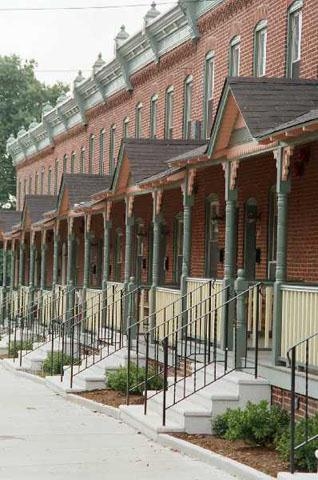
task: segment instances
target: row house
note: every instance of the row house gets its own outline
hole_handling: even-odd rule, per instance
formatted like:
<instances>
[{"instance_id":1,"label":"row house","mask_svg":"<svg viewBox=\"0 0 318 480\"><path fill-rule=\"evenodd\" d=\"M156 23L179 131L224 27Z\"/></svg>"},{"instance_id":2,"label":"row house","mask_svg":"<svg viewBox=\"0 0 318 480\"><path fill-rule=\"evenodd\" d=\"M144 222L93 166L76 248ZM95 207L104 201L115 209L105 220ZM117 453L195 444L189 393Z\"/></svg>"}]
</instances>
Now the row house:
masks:
<instances>
[{"instance_id":1,"label":"row house","mask_svg":"<svg viewBox=\"0 0 318 480\"><path fill-rule=\"evenodd\" d=\"M213 332L219 351L238 349L239 362L258 349L261 374L272 384L272 401L284 403L289 394L288 349L317 331L318 273L317 247L318 221L316 202L318 111L318 37L315 32L318 16L318 6L316 0L201 0L190 2L180 0L177 6L161 16L154 3L144 19L143 29L131 38L123 25L115 40L115 57L108 64L99 56L88 79L84 79L80 71L74 82L73 96L59 98L56 106L45 105L40 123L34 121L27 131L23 128L8 140L7 148L17 170L17 212L1 214L1 235L4 251L2 297L9 296L15 306L3 308L3 319L11 311L17 312L36 298L50 298L57 290L65 292L65 309L93 298L94 294L119 287L126 293L131 280L138 289L138 321L147 320L145 329L188 311L182 322L196 322L196 315L206 316L212 312L206 305L213 288L214 310L224 304L231 307L219 310ZM306 348L301 348L297 366L316 370L318 363L315 336L306 359ZM309 396L318 400L318 383L313 375L309 388ZM12 267L9 279L7 256L9 250ZM245 290L244 303L236 296ZM173 333L172 322L163 332ZM230 302L235 296L238 300L236 308ZM298 384L298 395L306 391Z\"/></svg>"}]
</instances>

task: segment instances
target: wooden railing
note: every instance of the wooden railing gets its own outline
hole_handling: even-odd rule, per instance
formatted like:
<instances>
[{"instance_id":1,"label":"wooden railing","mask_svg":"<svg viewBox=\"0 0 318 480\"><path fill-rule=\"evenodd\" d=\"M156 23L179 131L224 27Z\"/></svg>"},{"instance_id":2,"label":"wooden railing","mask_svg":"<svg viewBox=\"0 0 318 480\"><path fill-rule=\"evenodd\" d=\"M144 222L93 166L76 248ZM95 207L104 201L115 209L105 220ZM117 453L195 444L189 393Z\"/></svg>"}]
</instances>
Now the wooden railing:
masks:
<instances>
[{"instance_id":1,"label":"wooden railing","mask_svg":"<svg viewBox=\"0 0 318 480\"><path fill-rule=\"evenodd\" d=\"M259 289L255 288L250 290L249 292L247 304L247 326L249 334L249 346L254 348L256 343L256 335L259 335L259 348L269 349L271 346L271 338L273 318L273 283L262 283L262 287ZM258 317L258 330L257 327L257 294L259 295L258 308L259 308Z\"/></svg>"},{"instance_id":2,"label":"wooden railing","mask_svg":"<svg viewBox=\"0 0 318 480\"><path fill-rule=\"evenodd\" d=\"M282 321L281 344L281 358L286 359L287 350L304 338L316 333L318 329L318 287L314 286L305 286L289 285L287 284L282 287ZM318 337L313 339L311 347L309 350L309 365L312 367L318 367ZM306 343L298 347L297 356L297 363L305 365L306 361Z\"/></svg>"}]
</instances>

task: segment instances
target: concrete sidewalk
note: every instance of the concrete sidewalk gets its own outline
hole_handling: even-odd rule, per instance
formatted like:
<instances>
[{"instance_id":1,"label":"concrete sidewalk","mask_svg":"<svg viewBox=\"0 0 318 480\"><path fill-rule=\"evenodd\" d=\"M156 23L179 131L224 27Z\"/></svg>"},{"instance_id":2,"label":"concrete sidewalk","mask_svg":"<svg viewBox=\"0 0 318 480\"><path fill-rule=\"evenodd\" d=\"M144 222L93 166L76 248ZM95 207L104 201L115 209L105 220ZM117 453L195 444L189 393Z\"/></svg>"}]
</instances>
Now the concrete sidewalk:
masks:
<instances>
[{"instance_id":1,"label":"concrete sidewalk","mask_svg":"<svg viewBox=\"0 0 318 480\"><path fill-rule=\"evenodd\" d=\"M233 477L217 469L160 446L144 437L128 426L105 415L94 413L82 407L71 404L55 393L49 390L45 386L17 376L3 368L0 361L0 480L44 480L48 479L61 480L175 480L233 480Z\"/></svg>"}]
</instances>

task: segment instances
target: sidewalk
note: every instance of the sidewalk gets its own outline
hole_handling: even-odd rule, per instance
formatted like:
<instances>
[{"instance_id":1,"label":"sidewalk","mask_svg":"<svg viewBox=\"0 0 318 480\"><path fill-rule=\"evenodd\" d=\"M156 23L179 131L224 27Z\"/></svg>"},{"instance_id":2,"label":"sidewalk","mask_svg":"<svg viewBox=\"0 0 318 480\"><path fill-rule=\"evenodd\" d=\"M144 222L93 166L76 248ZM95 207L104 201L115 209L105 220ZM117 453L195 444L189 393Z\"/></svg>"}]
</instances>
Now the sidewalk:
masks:
<instances>
[{"instance_id":1,"label":"sidewalk","mask_svg":"<svg viewBox=\"0 0 318 480\"><path fill-rule=\"evenodd\" d=\"M217 469L160 446L153 442L123 423L101 414L93 413L82 407L71 404L44 386L17 376L2 367L0 361L0 480L7 480L120 480L206 480L235 480L233 477Z\"/></svg>"}]
</instances>

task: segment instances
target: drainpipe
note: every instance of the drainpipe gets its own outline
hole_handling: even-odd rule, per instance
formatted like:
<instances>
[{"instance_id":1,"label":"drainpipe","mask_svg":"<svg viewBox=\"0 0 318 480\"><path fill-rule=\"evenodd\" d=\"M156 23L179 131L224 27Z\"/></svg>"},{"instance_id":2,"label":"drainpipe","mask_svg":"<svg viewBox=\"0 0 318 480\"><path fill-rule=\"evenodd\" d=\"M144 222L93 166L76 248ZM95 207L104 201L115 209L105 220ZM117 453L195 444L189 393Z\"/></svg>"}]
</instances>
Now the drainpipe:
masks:
<instances>
[{"instance_id":1,"label":"drainpipe","mask_svg":"<svg viewBox=\"0 0 318 480\"><path fill-rule=\"evenodd\" d=\"M125 262L124 283L125 286L123 290L127 293L131 275L132 251L132 235L134 222L133 211L134 196L131 195L125 198L126 211L125 218ZM127 311L128 306L127 299L124 306L125 318L125 324L127 328Z\"/></svg>"},{"instance_id":2,"label":"drainpipe","mask_svg":"<svg viewBox=\"0 0 318 480\"><path fill-rule=\"evenodd\" d=\"M280 147L274 152L277 168L277 183L276 187L277 195L277 254L276 273L274 287L274 301L273 324L273 338L272 359L274 365L278 364L281 351L282 315L282 293L281 286L286 281L287 273L287 229L288 207L288 197L291 187L289 175L289 171L290 159L293 152L293 147Z\"/></svg>"}]
</instances>

